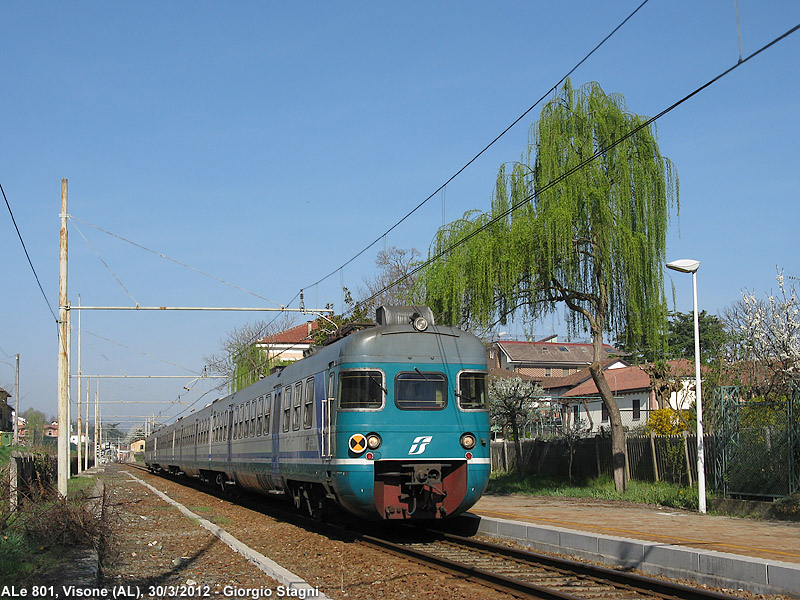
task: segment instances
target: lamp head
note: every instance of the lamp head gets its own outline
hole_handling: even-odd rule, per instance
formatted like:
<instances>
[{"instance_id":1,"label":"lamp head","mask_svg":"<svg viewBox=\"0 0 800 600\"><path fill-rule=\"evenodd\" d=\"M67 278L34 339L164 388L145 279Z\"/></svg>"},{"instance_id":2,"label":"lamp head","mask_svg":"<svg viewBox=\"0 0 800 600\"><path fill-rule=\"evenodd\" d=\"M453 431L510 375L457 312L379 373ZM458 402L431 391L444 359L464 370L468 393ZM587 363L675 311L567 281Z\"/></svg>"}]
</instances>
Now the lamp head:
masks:
<instances>
[{"instance_id":1,"label":"lamp head","mask_svg":"<svg viewBox=\"0 0 800 600\"><path fill-rule=\"evenodd\" d=\"M691 259L681 259L671 262L666 265L669 269L685 273L693 273L697 271L701 263L699 261Z\"/></svg>"}]
</instances>

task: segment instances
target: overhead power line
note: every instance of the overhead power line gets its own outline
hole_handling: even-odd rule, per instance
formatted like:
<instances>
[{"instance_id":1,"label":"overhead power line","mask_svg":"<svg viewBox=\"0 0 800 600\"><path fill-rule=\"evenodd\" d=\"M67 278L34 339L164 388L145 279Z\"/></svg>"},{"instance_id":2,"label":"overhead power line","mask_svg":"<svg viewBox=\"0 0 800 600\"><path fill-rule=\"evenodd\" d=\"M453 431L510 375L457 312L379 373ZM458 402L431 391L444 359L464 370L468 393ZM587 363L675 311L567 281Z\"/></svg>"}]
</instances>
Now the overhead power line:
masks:
<instances>
[{"instance_id":1,"label":"overhead power line","mask_svg":"<svg viewBox=\"0 0 800 600\"><path fill-rule=\"evenodd\" d=\"M453 250L508 216L549 189L560 183L639 131L649 126L665 115L715 83L761 53L794 33L800 28L798 24L730 67L669 106L657 114L606 146L597 150L595 154L576 165L528 196L457 241L413 269L393 283L365 299L358 302L347 312L351 312L360 305L366 303L412 276L439 259L447 255Z\"/></svg>"},{"instance_id":2,"label":"overhead power line","mask_svg":"<svg viewBox=\"0 0 800 600\"><path fill-rule=\"evenodd\" d=\"M341 270L362 255L416 212L463 172L533 110L537 106L587 60L643 7L650 0L644 0L622 21L576 64L555 84L550 88L532 105L528 108L482 149L426 198L417 205L398 221L372 242L340 266L316 282L305 287L304 289L311 288L326 280ZM292 300L296 299L296 295Z\"/></svg>"},{"instance_id":3,"label":"overhead power line","mask_svg":"<svg viewBox=\"0 0 800 600\"><path fill-rule=\"evenodd\" d=\"M304 287L303 289L311 288L321 283L357 259L416 212L435 196L464 171L524 118L577 69L587 60L643 7L650 0L643 0L639 5L578 62L555 84L550 88L537 100L465 164L427 197L376 239L340 266L314 283ZM284 306L290 306L301 295L300 291ZM231 360L235 360L243 352L240 350L231 354ZM251 344L257 342L258 338L250 340ZM268 323L272 324L277 316ZM346 312L343 307L342 314Z\"/></svg>"},{"instance_id":4,"label":"overhead power line","mask_svg":"<svg viewBox=\"0 0 800 600\"><path fill-rule=\"evenodd\" d=\"M136 247L150 253L207 277L256 297L277 306L284 306L276 302L257 293L220 278L165 255L128 239L122 236L104 229L72 215L69 215L70 220L80 222L99 231Z\"/></svg>"},{"instance_id":5,"label":"overhead power line","mask_svg":"<svg viewBox=\"0 0 800 600\"><path fill-rule=\"evenodd\" d=\"M0 185L0 191L2 194L13 224L23 249L38 286L47 305L56 323L58 323L58 318L44 291L29 254L16 221L2 185Z\"/></svg>"}]
</instances>

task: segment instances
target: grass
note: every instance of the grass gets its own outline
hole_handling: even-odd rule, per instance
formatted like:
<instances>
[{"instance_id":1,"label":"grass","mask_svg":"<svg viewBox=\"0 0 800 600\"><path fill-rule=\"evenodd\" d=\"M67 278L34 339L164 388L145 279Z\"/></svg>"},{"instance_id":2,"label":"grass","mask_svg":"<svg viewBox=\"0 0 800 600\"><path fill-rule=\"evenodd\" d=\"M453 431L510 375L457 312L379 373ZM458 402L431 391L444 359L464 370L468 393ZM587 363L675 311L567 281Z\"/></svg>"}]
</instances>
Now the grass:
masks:
<instances>
[{"instance_id":1,"label":"grass","mask_svg":"<svg viewBox=\"0 0 800 600\"><path fill-rule=\"evenodd\" d=\"M28 448L24 446L0 446L0 466L4 466L8 464L10 457L11 451L28 451Z\"/></svg>"},{"instance_id":2,"label":"grass","mask_svg":"<svg viewBox=\"0 0 800 600\"><path fill-rule=\"evenodd\" d=\"M612 479L607 476L589 480L581 485L574 483L530 476L521 481L516 473L508 472L498 472L491 475L487 492L500 494L519 493L540 496L605 499L658 505L679 508L698 509L698 495L696 487L686 487L664 482L643 482L631 480L627 490L622 494L617 493Z\"/></svg>"},{"instance_id":3,"label":"grass","mask_svg":"<svg viewBox=\"0 0 800 600\"><path fill-rule=\"evenodd\" d=\"M189 510L199 514L204 515L204 518L209 521L218 525L225 525L230 523L230 520L223 516L213 514L213 508L206 506L188 506Z\"/></svg>"},{"instance_id":4,"label":"grass","mask_svg":"<svg viewBox=\"0 0 800 600\"><path fill-rule=\"evenodd\" d=\"M96 483L96 477L74 477L68 480L67 499L59 498L53 483L44 487L33 486L20 501L16 511L10 512L7 459L14 447L0 447L0 574L3 583L11 585L23 585L35 582L66 561L65 550L69 548L94 547L102 556L110 538L109 522L106 511L107 502L104 494L99 500L90 497Z\"/></svg>"},{"instance_id":5,"label":"grass","mask_svg":"<svg viewBox=\"0 0 800 600\"><path fill-rule=\"evenodd\" d=\"M61 556L63 552L61 548L47 548L38 544L20 533L15 531L9 531L0 537L0 570L3 574L4 583L13 585L30 583L34 577L62 562Z\"/></svg>"},{"instance_id":6,"label":"grass","mask_svg":"<svg viewBox=\"0 0 800 600\"><path fill-rule=\"evenodd\" d=\"M97 477L93 475L83 475L79 477L73 475L67 482L67 496L71 497L76 494L82 493L89 494L96 483Z\"/></svg>"}]
</instances>

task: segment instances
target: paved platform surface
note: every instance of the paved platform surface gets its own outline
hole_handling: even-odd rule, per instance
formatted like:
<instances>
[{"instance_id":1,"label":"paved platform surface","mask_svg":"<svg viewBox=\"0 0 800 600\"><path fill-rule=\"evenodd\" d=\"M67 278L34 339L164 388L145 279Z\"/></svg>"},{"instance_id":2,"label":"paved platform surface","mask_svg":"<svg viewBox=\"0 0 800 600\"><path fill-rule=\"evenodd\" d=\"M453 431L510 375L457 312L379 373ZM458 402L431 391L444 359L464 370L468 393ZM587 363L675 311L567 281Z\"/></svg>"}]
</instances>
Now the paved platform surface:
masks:
<instances>
[{"instance_id":1,"label":"paved platform surface","mask_svg":"<svg viewBox=\"0 0 800 600\"><path fill-rule=\"evenodd\" d=\"M504 495L484 495L470 512L482 516L530 523L658 543L684 546L745 556L800 564L800 523L701 514L683 510L607 502L600 500L565 498L537 497L516 494Z\"/></svg>"}]
</instances>

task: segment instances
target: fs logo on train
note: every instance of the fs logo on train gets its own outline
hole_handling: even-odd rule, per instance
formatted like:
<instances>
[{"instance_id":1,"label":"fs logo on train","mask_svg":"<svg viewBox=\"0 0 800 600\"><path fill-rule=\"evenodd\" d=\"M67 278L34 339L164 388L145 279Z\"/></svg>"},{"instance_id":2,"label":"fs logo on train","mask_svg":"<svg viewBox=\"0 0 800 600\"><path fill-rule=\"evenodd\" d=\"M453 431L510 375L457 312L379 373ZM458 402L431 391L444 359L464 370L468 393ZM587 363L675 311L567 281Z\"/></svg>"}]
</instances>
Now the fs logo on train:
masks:
<instances>
[{"instance_id":1,"label":"fs logo on train","mask_svg":"<svg viewBox=\"0 0 800 600\"><path fill-rule=\"evenodd\" d=\"M418 455L424 453L426 449L428 444L431 443L433 436L420 436L415 438L409 450L408 455Z\"/></svg>"}]
</instances>

